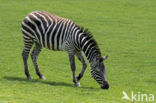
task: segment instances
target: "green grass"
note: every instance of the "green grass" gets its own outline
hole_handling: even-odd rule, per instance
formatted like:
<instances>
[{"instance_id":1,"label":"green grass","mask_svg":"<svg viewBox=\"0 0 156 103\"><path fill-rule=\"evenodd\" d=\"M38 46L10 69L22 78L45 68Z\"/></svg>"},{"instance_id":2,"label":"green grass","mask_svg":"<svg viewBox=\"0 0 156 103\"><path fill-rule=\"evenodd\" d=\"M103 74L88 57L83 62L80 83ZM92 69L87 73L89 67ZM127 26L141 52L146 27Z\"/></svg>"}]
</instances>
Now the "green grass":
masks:
<instances>
[{"instance_id":1,"label":"green grass","mask_svg":"<svg viewBox=\"0 0 156 103\"><path fill-rule=\"evenodd\" d=\"M130 95L131 91L156 95L156 24L156 0L32 0L0 0L0 103L126 103L129 101L121 100L123 90ZM74 86L72 82L72 75L69 64L67 53L63 52L56 52L43 49L39 57L38 63L41 71L47 79L45 81L39 80L36 74L30 57L28 61L30 73L33 79L29 80L25 79L23 63L21 56L21 53L23 49L23 40L21 32L21 22L28 13L35 10L41 10L48 11L63 17L69 18L76 22L76 23L89 29L93 34L98 43L103 55L107 54L111 57L104 63L107 67L107 77L110 84L110 90L102 90L90 74L90 67L88 62L88 67L82 80L80 81L82 86L79 88ZM81 64L76 58L77 70L77 75L81 68Z\"/></svg>"}]
</instances>

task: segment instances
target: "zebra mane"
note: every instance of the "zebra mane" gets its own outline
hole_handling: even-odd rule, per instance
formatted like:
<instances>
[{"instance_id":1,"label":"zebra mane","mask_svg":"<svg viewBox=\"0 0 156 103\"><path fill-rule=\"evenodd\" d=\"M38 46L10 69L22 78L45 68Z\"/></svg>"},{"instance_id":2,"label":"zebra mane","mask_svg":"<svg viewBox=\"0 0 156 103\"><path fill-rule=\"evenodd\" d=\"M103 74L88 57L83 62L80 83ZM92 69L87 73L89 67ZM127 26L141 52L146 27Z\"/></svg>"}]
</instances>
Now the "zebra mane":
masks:
<instances>
[{"instance_id":1,"label":"zebra mane","mask_svg":"<svg viewBox=\"0 0 156 103\"><path fill-rule=\"evenodd\" d=\"M81 32L83 32L86 37L87 35L87 40L90 39L94 45L94 46L96 50L100 55L101 57L101 52L98 44L94 38L92 34L87 28L81 27L80 28Z\"/></svg>"}]
</instances>

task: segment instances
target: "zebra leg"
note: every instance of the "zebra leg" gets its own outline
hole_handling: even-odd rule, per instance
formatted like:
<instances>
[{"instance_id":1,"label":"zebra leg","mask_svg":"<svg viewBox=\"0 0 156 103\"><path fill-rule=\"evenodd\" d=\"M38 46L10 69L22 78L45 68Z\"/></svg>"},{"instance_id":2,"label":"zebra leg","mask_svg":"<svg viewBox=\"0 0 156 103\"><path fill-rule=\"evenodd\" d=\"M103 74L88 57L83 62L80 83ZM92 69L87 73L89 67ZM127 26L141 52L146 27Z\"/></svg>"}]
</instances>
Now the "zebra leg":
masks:
<instances>
[{"instance_id":1,"label":"zebra leg","mask_svg":"<svg viewBox=\"0 0 156 103\"><path fill-rule=\"evenodd\" d=\"M41 73L37 63L38 56L42 48L41 45L40 45L37 43L35 43L35 46L31 54L31 57L36 71L36 73L39 77L41 79L45 80L45 78Z\"/></svg>"},{"instance_id":2,"label":"zebra leg","mask_svg":"<svg viewBox=\"0 0 156 103\"><path fill-rule=\"evenodd\" d=\"M72 72L73 76L73 81L75 84L75 85L79 87L80 85L80 84L77 80L76 76L75 75L76 66L75 65L75 55L74 54L70 54L69 52L68 56L69 54L69 59Z\"/></svg>"},{"instance_id":3,"label":"zebra leg","mask_svg":"<svg viewBox=\"0 0 156 103\"><path fill-rule=\"evenodd\" d=\"M31 40L24 40L24 49L22 53L22 55L24 66L25 74L29 80L30 78L31 80L31 77L29 73L28 66L27 62L29 53L31 48L33 44L33 41Z\"/></svg>"},{"instance_id":4,"label":"zebra leg","mask_svg":"<svg viewBox=\"0 0 156 103\"><path fill-rule=\"evenodd\" d=\"M77 77L76 77L78 81L82 78L85 71L87 67L87 62L86 62L82 53L83 52L81 52L77 54L78 59L80 60L83 66L82 67L81 71Z\"/></svg>"}]
</instances>

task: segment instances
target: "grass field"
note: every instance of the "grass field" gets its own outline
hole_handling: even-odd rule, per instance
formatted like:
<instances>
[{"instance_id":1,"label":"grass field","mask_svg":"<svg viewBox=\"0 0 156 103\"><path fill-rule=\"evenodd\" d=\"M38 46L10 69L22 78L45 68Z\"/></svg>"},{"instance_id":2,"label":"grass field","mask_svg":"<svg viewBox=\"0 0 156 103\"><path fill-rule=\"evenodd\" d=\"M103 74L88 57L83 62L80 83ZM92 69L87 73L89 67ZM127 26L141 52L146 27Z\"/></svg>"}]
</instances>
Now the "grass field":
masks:
<instances>
[{"instance_id":1,"label":"grass field","mask_svg":"<svg viewBox=\"0 0 156 103\"><path fill-rule=\"evenodd\" d=\"M156 96L156 0L25 0L0 0L0 103L122 103L133 102L126 100L121 100L122 92L125 91L130 96L132 91L136 93L152 94ZM56 52L45 49L41 52L38 62L42 74L46 77L46 81L39 80L35 72L31 59L28 60L29 70L33 80L27 80L24 74L24 69L21 54L23 47L23 40L21 32L21 23L24 17L30 12L36 10L41 10L48 11L63 17L70 18L78 24L87 28L93 33L94 37L97 41L103 55L107 54L111 57L104 63L107 67L107 77L110 84L110 90L102 90L96 82L91 76L89 63L83 79L81 81L81 87L79 88L74 86L72 80L72 75L69 64L67 53L63 52ZM77 70L77 75L81 69L81 64L76 58Z\"/></svg>"}]
</instances>

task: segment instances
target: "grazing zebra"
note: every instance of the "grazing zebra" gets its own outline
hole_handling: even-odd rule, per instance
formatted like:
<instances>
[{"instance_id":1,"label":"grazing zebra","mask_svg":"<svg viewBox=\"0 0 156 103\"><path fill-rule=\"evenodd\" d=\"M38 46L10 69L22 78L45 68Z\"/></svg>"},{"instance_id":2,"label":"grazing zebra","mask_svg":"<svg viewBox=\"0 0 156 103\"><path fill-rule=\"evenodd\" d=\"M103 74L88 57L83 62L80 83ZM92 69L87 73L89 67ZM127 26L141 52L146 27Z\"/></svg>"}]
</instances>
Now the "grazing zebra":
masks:
<instances>
[{"instance_id":1,"label":"grazing zebra","mask_svg":"<svg viewBox=\"0 0 156 103\"><path fill-rule=\"evenodd\" d=\"M31 48L34 43L36 45L35 46L31 54L31 57L37 74L41 79L45 79L45 78L41 73L38 66L37 61L38 56L42 48L43 47L44 47L51 50L63 51L67 51L69 56L70 64L72 72L73 78L73 82L74 82L76 86L80 86L80 83L78 82L82 77L86 69L87 65L86 61L85 61L83 53L85 54L90 63L91 67L91 74L94 79L99 83L102 89L108 89L109 85L106 78L106 69L103 62L109 56L106 56L102 57L101 54L100 50L96 42L93 38L90 32L86 29L81 28L71 20L57 16L53 14L43 11L36 11L32 12L26 16L22 23L22 30L24 41L24 49L22 53L23 61L24 63L25 73L28 79L31 79L28 68L27 63L28 56ZM78 76L76 78L75 73L76 68L75 65L75 54L82 63L82 69Z\"/></svg>"}]
</instances>

